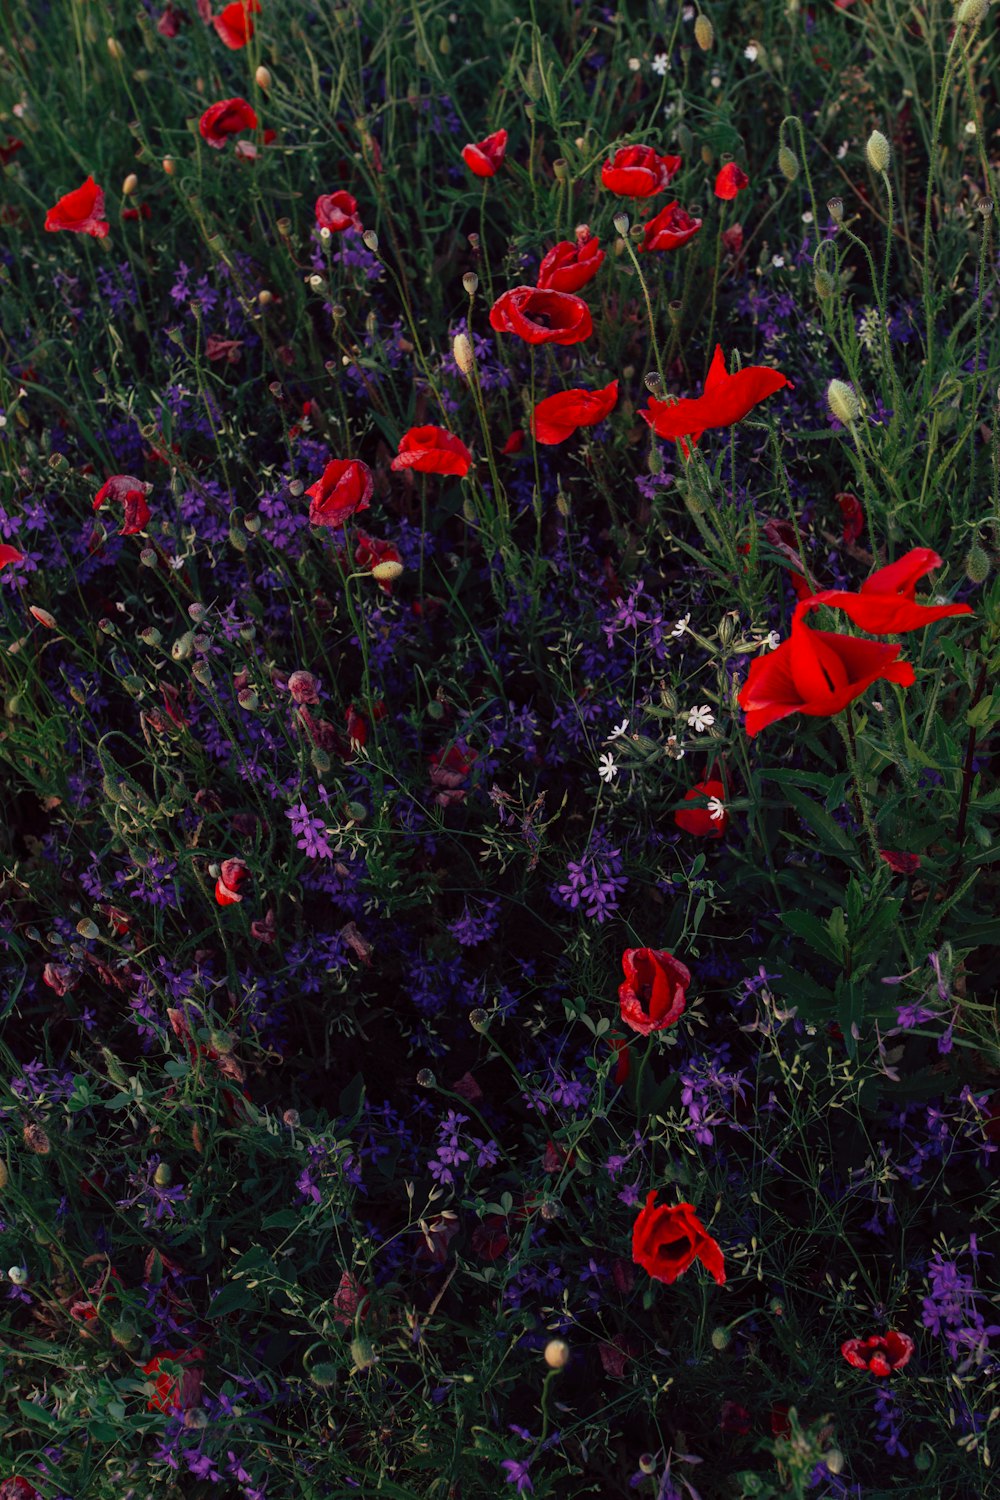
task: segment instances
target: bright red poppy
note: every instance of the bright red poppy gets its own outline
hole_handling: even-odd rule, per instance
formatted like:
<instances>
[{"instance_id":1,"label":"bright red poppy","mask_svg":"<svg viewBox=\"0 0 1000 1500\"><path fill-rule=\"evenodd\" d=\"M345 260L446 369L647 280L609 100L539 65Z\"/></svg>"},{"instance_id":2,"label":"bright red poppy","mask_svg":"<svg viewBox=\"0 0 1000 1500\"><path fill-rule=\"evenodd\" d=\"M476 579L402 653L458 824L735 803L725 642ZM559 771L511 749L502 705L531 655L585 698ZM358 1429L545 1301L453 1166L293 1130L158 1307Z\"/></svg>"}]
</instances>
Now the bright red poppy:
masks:
<instances>
[{"instance_id":1,"label":"bright red poppy","mask_svg":"<svg viewBox=\"0 0 1000 1500\"><path fill-rule=\"evenodd\" d=\"M684 1202L673 1206L654 1207L657 1194L655 1189L647 1195L646 1203L633 1226L632 1245L633 1261L643 1267L653 1279L671 1284L698 1259L720 1286L726 1282L723 1253L717 1241L709 1235L698 1218L694 1206Z\"/></svg>"},{"instance_id":2,"label":"bright red poppy","mask_svg":"<svg viewBox=\"0 0 1000 1500\"><path fill-rule=\"evenodd\" d=\"M212 18L212 24L225 46L232 50L243 49L254 33L254 24L251 14L260 14L261 7L258 0L233 0L233 3L227 4L220 13Z\"/></svg>"},{"instance_id":3,"label":"bright red poppy","mask_svg":"<svg viewBox=\"0 0 1000 1500\"><path fill-rule=\"evenodd\" d=\"M901 647L810 629L794 618L791 635L775 650L752 661L749 673L738 700L746 715L746 733L752 738L763 728L796 712L823 718L840 712L877 680L893 681L904 687L914 684L914 670L908 662L898 661Z\"/></svg>"},{"instance_id":4,"label":"bright red poppy","mask_svg":"<svg viewBox=\"0 0 1000 1500\"><path fill-rule=\"evenodd\" d=\"M503 456L514 456L520 453L524 447L525 439L525 435L523 429L515 429L509 434L500 451Z\"/></svg>"},{"instance_id":5,"label":"bright red poppy","mask_svg":"<svg viewBox=\"0 0 1000 1500\"><path fill-rule=\"evenodd\" d=\"M853 1367L870 1371L877 1376L884 1377L905 1366L914 1352L914 1342L909 1336L890 1330L886 1335L847 1340L841 1346L841 1353Z\"/></svg>"},{"instance_id":6,"label":"bright red poppy","mask_svg":"<svg viewBox=\"0 0 1000 1500\"><path fill-rule=\"evenodd\" d=\"M686 966L668 952L639 948L625 950L622 956L622 965L625 978L619 989L621 1019L634 1031L645 1036L676 1024L686 1007L686 990L692 978Z\"/></svg>"},{"instance_id":7,"label":"bright red poppy","mask_svg":"<svg viewBox=\"0 0 1000 1500\"><path fill-rule=\"evenodd\" d=\"M505 157L508 138L507 129L500 129L478 143L467 144L462 151L463 161L474 174L481 178L492 178L502 165Z\"/></svg>"},{"instance_id":8,"label":"bright red poppy","mask_svg":"<svg viewBox=\"0 0 1000 1500\"><path fill-rule=\"evenodd\" d=\"M605 257L597 237L588 233L574 242L560 241L546 253L541 262L537 281L538 289L567 293L576 293L596 275Z\"/></svg>"},{"instance_id":9,"label":"bright red poppy","mask_svg":"<svg viewBox=\"0 0 1000 1500\"><path fill-rule=\"evenodd\" d=\"M213 104L202 115L199 124L200 135L212 149L223 149L230 137L243 131L257 128L258 118L252 106L243 98L235 97Z\"/></svg>"},{"instance_id":10,"label":"bright red poppy","mask_svg":"<svg viewBox=\"0 0 1000 1500\"><path fill-rule=\"evenodd\" d=\"M854 494L847 492L840 492L834 497L840 509L843 523L842 536L844 543L849 546L857 542L860 537L864 527L864 512L861 503Z\"/></svg>"},{"instance_id":11,"label":"bright red poppy","mask_svg":"<svg viewBox=\"0 0 1000 1500\"><path fill-rule=\"evenodd\" d=\"M684 802L700 802L705 801L706 805L679 809L674 812L674 823L682 830L698 837L718 839L725 833L729 820L729 815L724 806L725 787L720 779L709 779L695 785L685 795Z\"/></svg>"},{"instance_id":12,"label":"bright red poppy","mask_svg":"<svg viewBox=\"0 0 1000 1500\"><path fill-rule=\"evenodd\" d=\"M613 158L603 163L601 176L604 187L617 195L640 199L648 198L666 189L681 167L681 157L661 156L648 146L632 145L618 149Z\"/></svg>"},{"instance_id":13,"label":"bright red poppy","mask_svg":"<svg viewBox=\"0 0 1000 1500\"><path fill-rule=\"evenodd\" d=\"M490 311L490 324L496 331L515 334L531 345L554 344L573 345L589 337L593 331L590 311L586 303L574 294L519 285L500 296Z\"/></svg>"},{"instance_id":14,"label":"bright red poppy","mask_svg":"<svg viewBox=\"0 0 1000 1500\"><path fill-rule=\"evenodd\" d=\"M250 878L250 872L245 863L239 858L231 858L222 862L215 890L215 897L218 904L224 906L241 902L243 897L240 891Z\"/></svg>"},{"instance_id":15,"label":"bright red poppy","mask_svg":"<svg viewBox=\"0 0 1000 1500\"><path fill-rule=\"evenodd\" d=\"M104 192L89 175L81 187L62 196L48 212L45 220L44 229L51 232L66 231L84 233L96 238L104 238L109 232L109 223L104 219L105 205Z\"/></svg>"},{"instance_id":16,"label":"bright red poppy","mask_svg":"<svg viewBox=\"0 0 1000 1500\"><path fill-rule=\"evenodd\" d=\"M880 858L896 873L909 876L915 873L921 864L921 858L917 854L879 849Z\"/></svg>"},{"instance_id":17,"label":"bright red poppy","mask_svg":"<svg viewBox=\"0 0 1000 1500\"><path fill-rule=\"evenodd\" d=\"M749 184L749 177L733 161L723 166L717 175L714 188L715 196L723 200L729 201L735 198L738 192L746 188Z\"/></svg>"},{"instance_id":18,"label":"bright red poppy","mask_svg":"<svg viewBox=\"0 0 1000 1500\"><path fill-rule=\"evenodd\" d=\"M371 537L359 529L356 534L357 540L354 556L355 563L360 569L371 570L383 563L402 564L402 558L396 546L392 543ZM387 578L377 578L378 586L388 593L392 592L393 579Z\"/></svg>"},{"instance_id":19,"label":"bright red poppy","mask_svg":"<svg viewBox=\"0 0 1000 1500\"><path fill-rule=\"evenodd\" d=\"M0 543L0 570L12 563L23 561L24 554L14 547L5 543Z\"/></svg>"},{"instance_id":20,"label":"bright red poppy","mask_svg":"<svg viewBox=\"0 0 1000 1500\"><path fill-rule=\"evenodd\" d=\"M147 1410L160 1410L171 1414L185 1411L200 1404L203 1373L200 1362L204 1357L204 1352L199 1346L185 1351L169 1350L155 1356L142 1368L146 1376L155 1377L155 1393L148 1399ZM168 1361L182 1365L185 1369L180 1377L174 1376L163 1370L161 1365Z\"/></svg>"},{"instance_id":21,"label":"bright red poppy","mask_svg":"<svg viewBox=\"0 0 1000 1500\"><path fill-rule=\"evenodd\" d=\"M688 443L695 444L706 429L730 426L746 417L754 407L784 387L793 387L788 377L772 367L749 366L732 375L728 373L721 345L717 345L705 382L704 392L700 397L681 399L671 403L650 398L647 411L640 413L658 436L680 441L686 454Z\"/></svg>"},{"instance_id":22,"label":"bright red poppy","mask_svg":"<svg viewBox=\"0 0 1000 1500\"><path fill-rule=\"evenodd\" d=\"M692 216L675 201L666 206L644 225L644 237L639 246L640 251L668 251L677 249L688 243L699 231L702 226L702 220Z\"/></svg>"},{"instance_id":23,"label":"bright red poppy","mask_svg":"<svg viewBox=\"0 0 1000 1500\"><path fill-rule=\"evenodd\" d=\"M570 437L581 427L592 426L604 420L614 408L618 399L618 380L613 380L608 386L593 392L582 389L573 389L558 393L538 403L534 409L531 424L533 434L537 442L548 445L559 444Z\"/></svg>"},{"instance_id":24,"label":"bright red poppy","mask_svg":"<svg viewBox=\"0 0 1000 1500\"><path fill-rule=\"evenodd\" d=\"M317 198L315 206L316 221L320 228L325 228L334 233L340 233L351 227L361 229L357 200L349 193L343 190L339 190L331 194L322 195Z\"/></svg>"},{"instance_id":25,"label":"bright red poppy","mask_svg":"<svg viewBox=\"0 0 1000 1500\"><path fill-rule=\"evenodd\" d=\"M333 529L341 527L354 514L368 509L373 491L373 477L367 465L358 460L338 459L327 464L323 474L305 493L310 497L309 521L311 525Z\"/></svg>"},{"instance_id":26,"label":"bright red poppy","mask_svg":"<svg viewBox=\"0 0 1000 1500\"><path fill-rule=\"evenodd\" d=\"M150 512L145 498L153 486L130 475L113 475L102 485L93 503L93 508L95 512L108 501L122 504L124 516L121 535L136 534L144 530L150 518Z\"/></svg>"},{"instance_id":27,"label":"bright red poppy","mask_svg":"<svg viewBox=\"0 0 1000 1500\"><path fill-rule=\"evenodd\" d=\"M418 472L464 477L472 465L472 455L464 443L457 437L440 427L431 424L408 430L400 440L397 455L392 461L391 468L395 471L412 469Z\"/></svg>"},{"instance_id":28,"label":"bright red poppy","mask_svg":"<svg viewBox=\"0 0 1000 1500\"><path fill-rule=\"evenodd\" d=\"M825 590L803 600L796 608L797 618L822 604L841 610L859 628L873 634L898 634L924 627L941 618L972 614L973 610L966 603L925 606L915 603L916 581L941 564L942 558L930 548L919 548L911 550L896 562L878 570L863 583L858 594L843 591Z\"/></svg>"}]
</instances>

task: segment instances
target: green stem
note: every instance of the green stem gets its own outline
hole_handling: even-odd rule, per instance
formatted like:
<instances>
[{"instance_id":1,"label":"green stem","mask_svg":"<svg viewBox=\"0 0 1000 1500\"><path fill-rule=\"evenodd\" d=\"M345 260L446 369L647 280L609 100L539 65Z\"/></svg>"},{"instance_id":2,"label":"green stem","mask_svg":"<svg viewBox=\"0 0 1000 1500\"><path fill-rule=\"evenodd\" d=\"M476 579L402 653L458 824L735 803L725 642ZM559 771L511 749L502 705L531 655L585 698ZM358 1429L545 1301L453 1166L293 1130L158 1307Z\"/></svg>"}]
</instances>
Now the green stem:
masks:
<instances>
[{"instance_id":1,"label":"green stem","mask_svg":"<svg viewBox=\"0 0 1000 1500\"><path fill-rule=\"evenodd\" d=\"M650 331L650 336L657 370L665 386L664 368L655 330L655 321L650 293L630 237L626 234L622 236L628 253L638 277L645 301Z\"/></svg>"}]
</instances>

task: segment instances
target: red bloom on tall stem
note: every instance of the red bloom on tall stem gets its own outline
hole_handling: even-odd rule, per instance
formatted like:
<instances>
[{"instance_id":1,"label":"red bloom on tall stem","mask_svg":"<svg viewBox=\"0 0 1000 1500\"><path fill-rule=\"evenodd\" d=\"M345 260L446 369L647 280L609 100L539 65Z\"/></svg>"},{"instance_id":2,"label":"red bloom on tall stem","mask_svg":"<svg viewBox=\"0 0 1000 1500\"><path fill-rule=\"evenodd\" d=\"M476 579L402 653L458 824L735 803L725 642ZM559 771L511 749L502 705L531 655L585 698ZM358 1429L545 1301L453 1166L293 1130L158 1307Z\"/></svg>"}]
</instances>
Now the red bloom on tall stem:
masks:
<instances>
[{"instance_id":1,"label":"red bloom on tall stem","mask_svg":"<svg viewBox=\"0 0 1000 1500\"><path fill-rule=\"evenodd\" d=\"M769 367L749 366L732 375L728 374L721 345L717 345L706 379L702 397L681 399L671 403L650 398L647 411L640 413L658 436L681 441L686 453L688 443L695 444L706 429L730 426L746 417L753 408L782 388L792 386L792 382L782 372Z\"/></svg>"},{"instance_id":2,"label":"red bloom on tall stem","mask_svg":"<svg viewBox=\"0 0 1000 1500\"><path fill-rule=\"evenodd\" d=\"M463 148L462 155L463 160L473 174L481 178L492 178L502 165L506 154L508 135L507 129L500 129L478 143L470 143Z\"/></svg>"},{"instance_id":3,"label":"red bloom on tall stem","mask_svg":"<svg viewBox=\"0 0 1000 1500\"><path fill-rule=\"evenodd\" d=\"M714 188L715 196L726 201L734 199L738 192L746 188L749 184L749 177L733 161L724 165L717 175Z\"/></svg>"},{"instance_id":4,"label":"red bloom on tall stem","mask_svg":"<svg viewBox=\"0 0 1000 1500\"><path fill-rule=\"evenodd\" d=\"M107 479L98 492L92 506L95 512L108 501L122 504L124 516L121 535L137 534L145 528L150 518L150 513L145 497L152 489L152 485L129 475L113 475Z\"/></svg>"},{"instance_id":5,"label":"red bloom on tall stem","mask_svg":"<svg viewBox=\"0 0 1000 1500\"><path fill-rule=\"evenodd\" d=\"M334 529L342 527L351 516L368 508L373 491L373 478L369 467L359 460L337 459L327 464L323 474L305 493L310 497L309 521L311 525Z\"/></svg>"},{"instance_id":6,"label":"red bloom on tall stem","mask_svg":"<svg viewBox=\"0 0 1000 1500\"><path fill-rule=\"evenodd\" d=\"M242 888L250 879L250 872L244 861L238 858L231 858L222 862L215 890L216 901L221 906L240 903L243 899Z\"/></svg>"},{"instance_id":7,"label":"red bloom on tall stem","mask_svg":"<svg viewBox=\"0 0 1000 1500\"><path fill-rule=\"evenodd\" d=\"M515 334L531 345L553 344L572 345L589 337L593 331L590 311L586 303L575 295L549 289L521 286L510 290L497 299L490 312L490 326L498 332Z\"/></svg>"},{"instance_id":8,"label":"red bloom on tall stem","mask_svg":"<svg viewBox=\"0 0 1000 1500\"><path fill-rule=\"evenodd\" d=\"M420 472L465 477L472 464L472 454L459 438L438 426L426 425L408 430L400 440L397 455L392 461L391 468L395 471L410 469Z\"/></svg>"},{"instance_id":9,"label":"red bloom on tall stem","mask_svg":"<svg viewBox=\"0 0 1000 1500\"><path fill-rule=\"evenodd\" d=\"M840 712L878 679L909 686L915 681L911 664L897 660L902 647L810 629L796 617L790 637L775 650L754 660L738 700L746 715L745 728L751 738L766 726L795 713L824 718Z\"/></svg>"},{"instance_id":10,"label":"red bloom on tall stem","mask_svg":"<svg viewBox=\"0 0 1000 1500\"><path fill-rule=\"evenodd\" d=\"M692 1204L654 1207L657 1194L656 1189L647 1195L646 1204L634 1224L632 1240L633 1260L640 1265L655 1279L671 1284L696 1260L700 1260L719 1285L725 1284L724 1256L718 1242L707 1233Z\"/></svg>"},{"instance_id":11,"label":"red bloom on tall stem","mask_svg":"<svg viewBox=\"0 0 1000 1500\"><path fill-rule=\"evenodd\" d=\"M212 149L223 149L230 137L243 131L257 128L258 118L252 106L243 98L236 97L213 104L202 114L199 124L200 135Z\"/></svg>"},{"instance_id":12,"label":"red bloom on tall stem","mask_svg":"<svg viewBox=\"0 0 1000 1500\"><path fill-rule=\"evenodd\" d=\"M668 952L639 948L625 950L622 956L622 965L625 978L619 989L621 1019L633 1030L645 1036L676 1024L686 1007L686 990L691 980L691 974L685 965Z\"/></svg>"},{"instance_id":13,"label":"red bloom on tall stem","mask_svg":"<svg viewBox=\"0 0 1000 1500\"><path fill-rule=\"evenodd\" d=\"M537 442L548 445L562 443L581 427L596 425L610 414L618 400L618 381L614 380L608 386L593 392L582 389L574 389L557 393L535 405L531 421L532 431Z\"/></svg>"},{"instance_id":14,"label":"red bloom on tall stem","mask_svg":"<svg viewBox=\"0 0 1000 1500\"><path fill-rule=\"evenodd\" d=\"M340 233L351 227L361 229L357 200L346 190L339 190L331 194L322 195L317 198L315 206L316 221L320 228L325 228L334 233Z\"/></svg>"},{"instance_id":15,"label":"red bloom on tall stem","mask_svg":"<svg viewBox=\"0 0 1000 1500\"><path fill-rule=\"evenodd\" d=\"M104 219L105 203L103 190L98 186L92 176L88 176L82 186L61 197L47 213L44 226L48 232L65 231L84 233L96 238L104 238L109 232L109 223Z\"/></svg>"},{"instance_id":16,"label":"red bloom on tall stem","mask_svg":"<svg viewBox=\"0 0 1000 1500\"><path fill-rule=\"evenodd\" d=\"M703 799L707 805L677 809L674 814L674 823L683 830L695 836L716 839L721 839L728 825L729 815L724 806L725 787L720 779L708 779L691 787L685 795L684 801L700 803Z\"/></svg>"},{"instance_id":17,"label":"red bloom on tall stem","mask_svg":"<svg viewBox=\"0 0 1000 1500\"><path fill-rule=\"evenodd\" d=\"M847 1340L841 1346L841 1353L854 1368L867 1370L879 1377L884 1377L905 1366L914 1352L914 1342L909 1336L890 1330L886 1335Z\"/></svg>"},{"instance_id":18,"label":"red bloom on tall stem","mask_svg":"<svg viewBox=\"0 0 1000 1500\"><path fill-rule=\"evenodd\" d=\"M14 547L5 543L0 543L0 570L12 563L23 561L24 554Z\"/></svg>"},{"instance_id":19,"label":"red bloom on tall stem","mask_svg":"<svg viewBox=\"0 0 1000 1500\"><path fill-rule=\"evenodd\" d=\"M542 259L539 270L537 284L539 289L570 293L576 293L596 275L605 257L596 236L588 234L573 241L561 241L551 248Z\"/></svg>"},{"instance_id":20,"label":"red bloom on tall stem","mask_svg":"<svg viewBox=\"0 0 1000 1500\"><path fill-rule=\"evenodd\" d=\"M640 251L669 251L677 249L688 243L700 230L703 221L691 215L675 201L666 206L644 225L644 237L639 246Z\"/></svg>"},{"instance_id":21,"label":"red bloom on tall stem","mask_svg":"<svg viewBox=\"0 0 1000 1500\"><path fill-rule=\"evenodd\" d=\"M220 13L212 18L212 24L226 47L232 50L243 49L254 33L254 24L251 14L259 14L261 9L259 0L233 0L233 3L227 4Z\"/></svg>"},{"instance_id":22,"label":"red bloom on tall stem","mask_svg":"<svg viewBox=\"0 0 1000 1500\"><path fill-rule=\"evenodd\" d=\"M203 1373L200 1362L204 1357L204 1352L199 1346L185 1351L169 1350L155 1356L143 1367L143 1374L155 1378L155 1392L148 1400L147 1409L171 1413L182 1412L200 1404ZM184 1366L183 1375L177 1377L162 1369L162 1364L168 1361Z\"/></svg>"},{"instance_id":23,"label":"red bloom on tall stem","mask_svg":"<svg viewBox=\"0 0 1000 1500\"><path fill-rule=\"evenodd\" d=\"M632 145L618 149L613 158L603 163L601 176L604 187L617 195L634 198L648 198L666 189L681 167L681 157L661 156L648 146Z\"/></svg>"},{"instance_id":24,"label":"red bloom on tall stem","mask_svg":"<svg viewBox=\"0 0 1000 1500\"><path fill-rule=\"evenodd\" d=\"M941 564L942 558L930 548L917 548L910 551L894 563L877 570L861 585L860 594L831 590L821 591L800 602L796 609L796 617L801 616L822 604L841 610L859 628L873 634L898 634L924 627L941 618L973 614L973 609L964 603L926 606L915 603L916 581Z\"/></svg>"}]
</instances>

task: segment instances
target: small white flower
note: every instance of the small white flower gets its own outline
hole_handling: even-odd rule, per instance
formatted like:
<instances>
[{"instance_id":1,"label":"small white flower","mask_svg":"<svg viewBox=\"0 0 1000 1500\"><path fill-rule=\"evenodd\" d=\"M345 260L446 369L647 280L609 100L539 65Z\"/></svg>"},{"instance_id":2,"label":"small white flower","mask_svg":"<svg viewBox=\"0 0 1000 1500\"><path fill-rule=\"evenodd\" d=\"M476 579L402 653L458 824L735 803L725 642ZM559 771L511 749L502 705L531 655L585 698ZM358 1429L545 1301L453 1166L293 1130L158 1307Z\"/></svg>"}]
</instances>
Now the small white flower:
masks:
<instances>
[{"instance_id":1,"label":"small white flower","mask_svg":"<svg viewBox=\"0 0 1000 1500\"><path fill-rule=\"evenodd\" d=\"M722 79L717 73L711 76L711 83L712 87L717 89L721 87L722 83Z\"/></svg>"},{"instance_id":2,"label":"small white flower","mask_svg":"<svg viewBox=\"0 0 1000 1500\"><path fill-rule=\"evenodd\" d=\"M609 743L623 736L629 725L629 719L626 718L618 725L613 728L606 742Z\"/></svg>"},{"instance_id":3,"label":"small white flower","mask_svg":"<svg viewBox=\"0 0 1000 1500\"><path fill-rule=\"evenodd\" d=\"M812 224L814 217L811 210L806 210L801 217L803 223L808 224Z\"/></svg>"},{"instance_id":4,"label":"small white flower","mask_svg":"<svg viewBox=\"0 0 1000 1500\"><path fill-rule=\"evenodd\" d=\"M785 264L784 256L779 254L772 255L771 263L774 268L783 268Z\"/></svg>"},{"instance_id":5,"label":"small white flower","mask_svg":"<svg viewBox=\"0 0 1000 1500\"><path fill-rule=\"evenodd\" d=\"M6 415L0 415L0 429L6 428L7 424L7 419Z\"/></svg>"},{"instance_id":6,"label":"small white flower","mask_svg":"<svg viewBox=\"0 0 1000 1500\"><path fill-rule=\"evenodd\" d=\"M965 133L970 136L974 136L977 132L977 127L976 122L969 120L965 126Z\"/></svg>"},{"instance_id":7,"label":"small white flower","mask_svg":"<svg viewBox=\"0 0 1000 1500\"><path fill-rule=\"evenodd\" d=\"M665 75L669 69L670 64L669 55L666 53L659 53L653 57L651 65L652 71L661 77Z\"/></svg>"},{"instance_id":8,"label":"small white flower","mask_svg":"<svg viewBox=\"0 0 1000 1500\"><path fill-rule=\"evenodd\" d=\"M630 71L637 72L641 66L641 62L639 58L635 57L630 57L628 60L628 67Z\"/></svg>"},{"instance_id":9,"label":"small white flower","mask_svg":"<svg viewBox=\"0 0 1000 1500\"><path fill-rule=\"evenodd\" d=\"M847 155L849 148L849 142L843 141L837 149L836 156L838 160L842 160Z\"/></svg>"},{"instance_id":10,"label":"small white flower","mask_svg":"<svg viewBox=\"0 0 1000 1500\"><path fill-rule=\"evenodd\" d=\"M758 48L754 43L750 43L744 50L744 56L748 61L753 62L758 58Z\"/></svg>"},{"instance_id":11,"label":"small white flower","mask_svg":"<svg viewBox=\"0 0 1000 1500\"><path fill-rule=\"evenodd\" d=\"M690 618L690 613L687 613L676 622L670 632L672 637L679 639L686 633Z\"/></svg>"},{"instance_id":12,"label":"small white flower","mask_svg":"<svg viewBox=\"0 0 1000 1500\"><path fill-rule=\"evenodd\" d=\"M8 1277L13 1284L17 1286L24 1286L29 1280L29 1273L26 1267L19 1265L14 1265L8 1269Z\"/></svg>"},{"instance_id":13,"label":"small white flower","mask_svg":"<svg viewBox=\"0 0 1000 1500\"><path fill-rule=\"evenodd\" d=\"M601 780L608 784L618 775L618 767L611 753L607 753L600 757L598 770Z\"/></svg>"},{"instance_id":14,"label":"small white flower","mask_svg":"<svg viewBox=\"0 0 1000 1500\"><path fill-rule=\"evenodd\" d=\"M689 727L697 733L704 733L714 722L714 716L709 705L693 706L688 713L687 721Z\"/></svg>"},{"instance_id":15,"label":"small white flower","mask_svg":"<svg viewBox=\"0 0 1000 1500\"><path fill-rule=\"evenodd\" d=\"M672 117L676 110L676 106L675 102L671 101L664 105L663 113L667 118Z\"/></svg>"},{"instance_id":16,"label":"small white flower","mask_svg":"<svg viewBox=\"0 0 1000 1500\"><path fill-rule=\"evenodd\" d=\"M712 820L717 821L722 820L725 814L725 807L722 801L715 797L709 797L707 804L707 810Z\"/></svg>"},{"instance_id":17,"label":"small white flower","mask_svg":"<svg viewBox=\"0 0 1000 1500\"><path fill-rule=\"evenodd\" d=\"M771 630L761 643L762 648L768 650L772 651L777 649L781 643L781 637L777 631Z\"/></svg>"},{"instance_id":18,"label":"small white flower","mask_svg":"<svg viewBox=\"0 0 1000 1500\"><path fill-rule=\"evenodd\" d=\"M682 13L684 21L689 21L693 19L695 15L695 6L692 4L685 4Z\"/></svg>"},{"instance_id":19,"label":"small white flower","mask_svg":"<svg viewBox=\"0 0 1000 1500\"><path fill-rule=\"evenodd\" d=\"M332 232L328 227L324 226L319 229L320 238L325 242L329 241L332 237Z\"/></svg>"},{"instance_id":20,"label":"small white flower","mask_svg":"<svg viewBox=\"0 0 1000 1500\"><path fill-rule=\"evenodd\" d=\"M872 708L881 713L884 712L884 704L879 700L872 700L871 704Z\"/></svg>"}]
</instances>

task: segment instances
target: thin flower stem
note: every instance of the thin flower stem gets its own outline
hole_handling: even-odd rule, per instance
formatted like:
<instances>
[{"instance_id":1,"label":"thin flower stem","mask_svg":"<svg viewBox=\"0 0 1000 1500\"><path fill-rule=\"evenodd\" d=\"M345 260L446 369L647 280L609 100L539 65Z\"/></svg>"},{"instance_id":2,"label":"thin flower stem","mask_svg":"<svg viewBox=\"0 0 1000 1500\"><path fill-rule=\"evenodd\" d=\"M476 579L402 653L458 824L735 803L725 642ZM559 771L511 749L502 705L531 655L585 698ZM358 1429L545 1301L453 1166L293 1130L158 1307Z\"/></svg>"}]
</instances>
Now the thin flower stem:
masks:
<instances>
[{"instance_id":1,"label":"thin flower stem","mask_svg":"<svg viewBox=\"0 0 1000 1500\"><path fill-rule=\"evenodd\" d=\"M874 862L876 867L880 858L880 846L877 831L862 783L858 757L852 709L849 703L842 717L837 716L837 724L844 741L848 764L852 776L856 809L859 814L871 847Z\"/></svg>"},{"instance_id":2,"label":"thin flower stem","mask_svg":"<svg viewBox=\"0 0 1000 1500\"><path fill-rule=\"evenodd\" d=\"M650 331L650 336L657 370L663 383L665 384L664 368L655 330L655 321L650 293L631 239L627 234L622 237L629 255L638 277L645 301Z\"/></svg>"}]
</instances>

